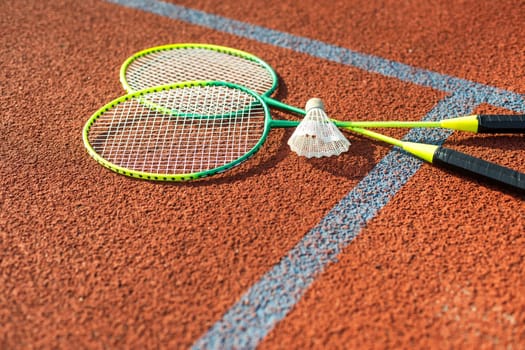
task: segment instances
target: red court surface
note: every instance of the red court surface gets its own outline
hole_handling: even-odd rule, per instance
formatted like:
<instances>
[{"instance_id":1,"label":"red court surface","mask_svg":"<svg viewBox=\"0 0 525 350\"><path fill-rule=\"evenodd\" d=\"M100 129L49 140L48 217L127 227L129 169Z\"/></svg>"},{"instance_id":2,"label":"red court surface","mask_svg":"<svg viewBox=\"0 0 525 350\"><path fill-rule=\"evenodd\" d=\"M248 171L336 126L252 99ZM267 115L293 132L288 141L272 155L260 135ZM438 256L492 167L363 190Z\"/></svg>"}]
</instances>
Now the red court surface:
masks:
<instances>
[{"instance_id":1,"label":"red court surface","mask_svg":"<svg viewBox=\"0 0 525 350\"><path fill-rule=\"evenodd\" d=\"M325 100L329 114L350 120L421 119L448 93L182 21L102 1L61 0L50 2L5 2L0 20L1 106L0 131L0 349L141 348L190 348L255 284L343 199L393 148L349 133L351 150L336 158L308 160L297 157L286 144L292 130L273 130L260 152L239 167L218 176L187 183L155 183L132 179L106 170L89 157L82 143L82 129L87 119L101 106L124 93L118 79L121 62L139 50L168 43L201 42L238 48L256 54L276 69L282 82L276 97L299 107L310 97L319 96ZM317 277L286 316L257 344L260 349L411 348L483 348L516 349L525 347L525 203L523 195L425 164ZM171 1L177 4L251 24L317 40L416 67L525 95L525 33L522 29L525 5L515 1L445 1L432 5L413 1L349 2L284 1ZM477 135L455 132L446 142L446 146L525 172L525 149L522 135ZM476 113L517 113L485 103L474 108ZM407 130L380 130L390 136L403 137ZM290 118L277 111L275 118Z\"/></svg>"}]
</instances>

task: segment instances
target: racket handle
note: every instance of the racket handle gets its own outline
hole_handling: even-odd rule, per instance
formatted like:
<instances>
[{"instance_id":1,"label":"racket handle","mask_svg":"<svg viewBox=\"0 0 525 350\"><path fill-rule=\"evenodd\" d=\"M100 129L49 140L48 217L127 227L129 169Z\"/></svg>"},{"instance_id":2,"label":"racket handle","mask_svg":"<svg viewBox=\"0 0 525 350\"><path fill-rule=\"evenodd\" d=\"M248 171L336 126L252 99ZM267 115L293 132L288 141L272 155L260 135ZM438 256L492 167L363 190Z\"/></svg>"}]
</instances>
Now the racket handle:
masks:
<instances>
[{"instance_id":1,"label":"racket handle","mask_svg":"<svg viewBox=\"0 0 525 350\"><path fill-rule=\"evenodd\" d=\"M525 115L478 115L478 133L525 133Z\"/></svg>"},{"instance_id":2,"label":"racket handle","mask_svg":"<svg viewBox=\"0 0 525 350\"><path fill-rule=\"evenodd\" d=\"M432 163L451 170L457 170L468 173L477 177L481 176L487 179L511 186L525 192L525 174L469 155L450 149L442 147L438 147L433 156Z\"/></svg>"}]
</instances>

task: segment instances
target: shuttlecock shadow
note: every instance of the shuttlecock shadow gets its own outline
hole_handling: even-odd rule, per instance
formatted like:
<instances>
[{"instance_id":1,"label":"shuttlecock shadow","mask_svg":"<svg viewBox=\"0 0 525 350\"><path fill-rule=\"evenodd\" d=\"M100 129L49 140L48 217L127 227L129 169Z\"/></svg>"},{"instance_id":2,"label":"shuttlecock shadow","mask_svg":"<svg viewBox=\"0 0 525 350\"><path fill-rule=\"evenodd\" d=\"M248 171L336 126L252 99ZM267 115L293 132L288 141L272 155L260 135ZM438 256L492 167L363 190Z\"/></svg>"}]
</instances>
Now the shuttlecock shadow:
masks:
<instances>
[{"instance_id":1,"label":"shuttlecock shadow","mask_svg":"<svg viewBox=\"0 0 525 350\"><path fill-rule=\"evenodd\" d=\"M361 179L369 173L376 164L376 160L374 157L375 150L377 146L369 140L362 138L353 138L350 133L349 136L351 144L347 152L335 156L319 158L302 158L304 162L310 164L317 169L335 176L345 178L352 180Z\"/></svg>"}]
</instances>

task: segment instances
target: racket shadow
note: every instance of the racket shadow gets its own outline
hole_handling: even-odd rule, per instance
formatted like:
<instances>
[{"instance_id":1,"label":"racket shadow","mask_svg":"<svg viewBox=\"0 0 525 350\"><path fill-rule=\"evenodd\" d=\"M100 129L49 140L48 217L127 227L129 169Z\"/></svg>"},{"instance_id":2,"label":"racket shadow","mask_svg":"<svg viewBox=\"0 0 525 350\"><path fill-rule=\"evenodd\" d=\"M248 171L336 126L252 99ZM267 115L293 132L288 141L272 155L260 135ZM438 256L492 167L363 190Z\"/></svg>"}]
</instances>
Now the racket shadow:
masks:
<instances>
[{"instance_id":1,"label":"racket shadow","mask_svg":"<svg viewBox=\"0 0 525 350\"><path fill-rule=\"evenodd\" d=\"M374 145L374 143L358 141L352 145L349 151L336 157L313 158L309 159L298 156L290 150L286 143L292 132L292 130L286 130L281 137L271 136L273 143L279 143L280 145L276 151L273 146L266 146L272 150L258 152L250 159L235 168L223 173L189 182L166 182L158 181L159 184L171 186L194 187L202 187L235 183L241 181L275 171L279 164L289 158L297 158L297 162L303 163L305 171L309 165L320 171L327 173L331 175L349 180L359 180L366 176L376 164L376 160L373 155L377 147L381 147L381 144ZM143 180L135 179L138 182Z\"/></svg>"},{"instance_id":2,"label":"racket shadow","mask_svg":"<svg viewBox=\"0 0 525 350\"><path fill-rule=\"evenodd\" d=\"M525 200L525 191L507 186L500 182L487 180L488 179L476 179L469 173L464 171L458 170L451 170L441 167L436 170L442 172L444 176L449 176L452 178L460 176L462 182L473 184L477 188L487 188L493 191L506 194L522 201Z\"/></svg>"},{"instance_id":3,"label":"racket shadow","mask_svg":"<svg viewBox=\"0 0 525 350\"><path fill-rule=\"evenodd\" d=\"M499 134L495 135L477 135L473 136L469 135L463 136L461 140L447 140L448 145L466 146L473 147L494 149L511 152L516 151L523 149L523 135L518 135Z\"/></svg>"}]
</instances>

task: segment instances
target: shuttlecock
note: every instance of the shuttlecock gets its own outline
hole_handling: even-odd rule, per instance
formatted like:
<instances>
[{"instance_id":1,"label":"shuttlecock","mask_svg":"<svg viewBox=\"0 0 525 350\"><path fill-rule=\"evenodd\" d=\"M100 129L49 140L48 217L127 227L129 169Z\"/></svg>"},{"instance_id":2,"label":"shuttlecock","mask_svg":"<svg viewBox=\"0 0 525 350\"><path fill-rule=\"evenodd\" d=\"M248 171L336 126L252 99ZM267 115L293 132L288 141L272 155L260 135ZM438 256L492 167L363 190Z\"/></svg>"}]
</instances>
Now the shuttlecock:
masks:
<instances>
[{"instance_id":1,"label":"shuttlecock","mask_svg":"<svg viewBox=\"0 0 525 350\"><path fill-rule=\"evenodd\" d=\"M294 132L288 141L291 150L300 155L308 158L317 157L317 158L338 155L349 150L350 143L333 122L329 119L324 110L324 106L322 100L318 98L311 98L307 103L305 108L306 114L304 118L299 124Z\"/></svg>"}]
</instances>

